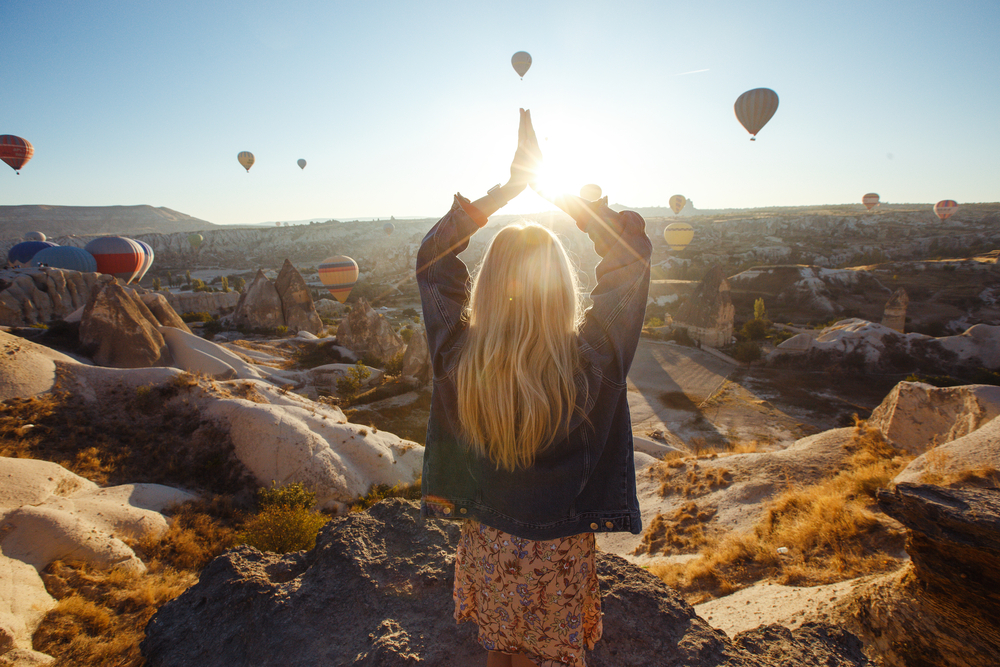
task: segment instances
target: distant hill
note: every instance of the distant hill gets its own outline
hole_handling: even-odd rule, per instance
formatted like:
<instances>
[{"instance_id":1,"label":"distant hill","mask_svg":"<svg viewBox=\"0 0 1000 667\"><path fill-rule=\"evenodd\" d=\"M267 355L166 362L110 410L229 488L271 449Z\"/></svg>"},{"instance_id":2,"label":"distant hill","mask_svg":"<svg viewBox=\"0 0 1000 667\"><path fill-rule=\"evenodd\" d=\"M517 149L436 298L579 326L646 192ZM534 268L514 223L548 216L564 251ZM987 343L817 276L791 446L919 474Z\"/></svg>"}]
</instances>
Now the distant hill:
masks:
<instances>
[{"instance_id":1,"label":"distant hill","mask_svg":"<svg viewBox=\"0 0 1000 667\"><path fill-rule=\"evenodd\" d=\"M0 238L22 237L27 231L40 231L51 237L75 235L80 236L107 234L131 234L168 233L199 231L220 227L213 224L167 208L144 205L130 206L71 206L21 205L17 206L0 206Z\"/></svg>"}]
</instances>

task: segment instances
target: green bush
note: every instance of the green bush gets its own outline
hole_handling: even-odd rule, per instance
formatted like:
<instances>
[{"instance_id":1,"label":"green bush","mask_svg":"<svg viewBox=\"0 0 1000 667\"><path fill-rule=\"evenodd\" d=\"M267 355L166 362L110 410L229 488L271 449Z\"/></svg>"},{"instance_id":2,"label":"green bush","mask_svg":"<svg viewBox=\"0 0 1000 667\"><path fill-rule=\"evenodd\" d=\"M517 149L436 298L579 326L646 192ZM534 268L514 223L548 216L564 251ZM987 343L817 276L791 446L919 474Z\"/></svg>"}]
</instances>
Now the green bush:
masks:
<instances>
[{"instance_id":1,"label":"green bush","mask_svg":"<svg viewBox=\"0 0 1000 667\"><path fill-rule=\"evenodd\" d=\"M751 363L760 359L762 355L761 347L758 343L751 341L744 341L736 344L732 353L733 358L742 363Z\"/></svg>"},{"instance_id":2,"label":"green bush","mask_svg":"<svg viewBox=\"0 0 1000 667\"><path fill-rule=\"evenodd\" d=\"M316 494L299 482L280 486L273 482L271 487L258 488L257 495L258 506L262 509L281 507L292 509L312 509L316 503Z\"/></svg>"},{"instance_id":3,"label":"green bush","mask_svg":"<svg viewBox=\"0 0 1000 667\"><path fill-rule=\"evenodd\" d=\"M408 344L412 338L413 334L414 333L412 329L408 327L403 327L399 332L400 337Z\"/></svg>"},{"instance_id":4,"label":"green bush","mask_svg":"<svg viewBox=\"0 0 1000 667\"><path fill-rule=\"evenodd\" d=\"M181 318L185 323L198 322L211 322L214 318L207 312L188 312L181 314Z\"/></svg>"},{"instance_id":5,"label":"green bush","mask_svg":"<svg viewBox=\"0 0 1000 667\"><path fill-rule=\"evenodd\" d=\"M353 400L359 392L365 380L370 376L370 372L363 361L359 360L354 367L349 370L344 377L338 379L336 384L338 393L347 401Z\"/></svg>"},{"instance_id":6,"label":"green bush","mask_svg":"<svg viewBox=\"0 0 1000 667\"><path fill-rule=\"evenodd\" d=\"M393 376L401 375L403 366L404 352L400 352L387 361L384 368L386 375Z\"/></svg>"},{"instance_id":7,"label":"green bush","mask_svg":"<svg viewBox=\"0 0 1000 667\"><path fill-rule=\"evenodd\" d=\"M663 327L664 323L662 319L654 316L648 318L645 324L647 327L654 328Z\"/></svg>"},{"instance_id":8,"label":"green bush","mask_svg":"<svg viewBox=\"0 0 1000 667\"><path fill-rule=\"evenodd\" d=\"M767 321L760 319L753 319L746 322L741 329L741 334L744 339L750 341L758 341L764 339L767 334Z\"/></svg>"},{"instance_id":9,"label":"green bush","mask_svg":"<svg viewBox=\"0 0 1000 667\"><path fill-rule=\"evenodd\" d=\"M315 494L300 483L285 485L259 489L257 495L259 511L244 522L242 530L237 534L237 541L260 550L282 554L314 548L319 530L330 518L313 510L316 500Z\"/></svg>"}]
</instances>

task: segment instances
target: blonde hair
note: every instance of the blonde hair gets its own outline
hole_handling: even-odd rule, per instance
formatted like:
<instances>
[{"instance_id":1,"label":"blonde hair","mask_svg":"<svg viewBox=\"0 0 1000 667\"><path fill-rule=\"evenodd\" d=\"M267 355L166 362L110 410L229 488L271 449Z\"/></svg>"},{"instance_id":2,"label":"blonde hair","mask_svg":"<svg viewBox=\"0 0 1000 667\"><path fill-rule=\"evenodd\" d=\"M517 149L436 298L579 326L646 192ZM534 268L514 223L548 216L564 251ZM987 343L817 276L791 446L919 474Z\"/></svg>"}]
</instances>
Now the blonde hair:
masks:
<instances>
[{"instance_id":1,"label":"blonde hair","mask_svg":"<svg viewBox=\"0 0 1000 667\"><path fill-rule=\"evenodd\" d=\"M466 313L469 331L457 365L458 416L464 435L474 449L508 471L533 465L537 453L552 441L565 415L572 412L577 396L573 375L578 364L577 333L581 318L581 304L576 274L561 243L547 228L534 224L508 226L500 231L490 243L472 283L470 300Z\"/></svg>"}]
</instances>

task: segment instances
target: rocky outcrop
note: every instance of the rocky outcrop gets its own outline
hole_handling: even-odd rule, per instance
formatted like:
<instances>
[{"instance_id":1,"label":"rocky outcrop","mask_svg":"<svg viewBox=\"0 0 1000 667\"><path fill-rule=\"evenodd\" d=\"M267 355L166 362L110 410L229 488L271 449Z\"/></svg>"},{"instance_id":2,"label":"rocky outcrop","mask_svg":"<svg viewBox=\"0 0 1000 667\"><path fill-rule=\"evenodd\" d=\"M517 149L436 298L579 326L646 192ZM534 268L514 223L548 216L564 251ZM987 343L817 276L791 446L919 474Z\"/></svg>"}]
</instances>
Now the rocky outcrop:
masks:
<instances>
[{"instance_id":1,"label":"rocky outcrop","mask_svg":"<svg viewBox=\"0 0 1000 667\"><path fill-rule=\"evenodd\" d=\"M329 299L320 299L315 302L315 307L317 312L321 317L328 318L334 318L341 317L346 310L346 306L338 301Z\"/></svg>"},{"instance_id":2,"label":"rocky outcrop","mask_svg":"<svg viewBox=\"0 0 1000 667\"><path fill-rule=\"evenodd\" d=\"M29 397L49 391L56 383L56 362L76 363L73 359L55 350L0 331L0 402L17 397Z\"/></svg>"},{"instance_id":3,"label":"rocky outcrop","mask_svg":"<svg viewBox=\"0 0 1000 667\"><path fill-rule=\"evenodd\" d=\"M358 354L372 356L383 362L387 361L404 352L406 346L403 340L392 328L391 324L371 307L365 299L361 297L350 312L341 322L337 332L338 343Z\"/></svg>"},{"instance_id":4,"label":"rocky outcrop","mask_svg":"<svg viewBox=\"0 0 1000 667\"><path fill-rule=\"evenodd\" d=\"M317 335L324 327L314 305L307 286L301 275L288 259L286 259L275 281L275 287L281 301L284 322L290 331L295 332L305 331Z\"/></svg>"},{"instance_id":5,"label":"rocky outcrop","mask_svg":"<svg viewBox=\"0 0 1000 667\"><path fill-rule=\"evenodd\" d=\"M244 327L252 329L273 329L285 325L281 300L277 290L264 274L262 270L258 270L253 282L242 292L232 317L233 324L238 327Z\"/></svg>"},{"instance_id":6,"label":"rocky outcrop","mask_svg":"<svg viewBox=\"0 0 1000 667\"><path fill-rule=\"evenodd\" d=\"M732 338L735 308L732 303L729 283L718 265L710 270L689 299L681 307L675 320L675 327L685 329L693 340L710 347L721 347L729 344Z\"/></svg>"},{"instance_id":7,"label":"rocky outcrop","mask_svg":"<svg viewBox=\"0 0 1000 667\"><path fill-rule=\"evenodd\" d=\"M241 296L239 292L234 291L226 292L166 292L161 292L177 313L206 312L215 316L226 313L235 308Z\"/></svg>"},{"instance_id":8,"label":"rocky outcrop","mask_svg":"<svg viewBox=\"0 0 1000 667\"><path fill-rule=\"evenodd\" d=\"M1000 626L995 622L1000 614L1000 491L993 489L948 489L925 485L900 484L892 491L879 491L878 502L883 511L904 524L908 530L906 548L912 562L899 572L877 580L851 602L848 610L855 629L878 654L887 667L978 667L995 664L1000 651Z\"/></svg>"},{"instance_id":9,"label":"rocky outcrop","mask_svg":"<svg viewBox=\"0 0 1000 667\"><path fill-rule=\"evenodd\" d=\"M190 333L190 329L177 313L172 307L167 299L160 293L146 293L139 296L142 303L148 308L155 319L158 326L166 326L176 328Z\"/></svg>"},{"instance_id":10,"label":"rocky outcrop","mask_svg":"<svg viewBox=\"0 0 1000 667\"><path fill-rule=\"evenodd\" d=\"M945 444L941 444L914 459L893 479L893 483L930 483L946 486L988 485L993 486L1000 484L1000 418L994 418L976 430Z\"/></svg>"},{"instance_id":11,"label":"rocky outcrop","mask_svg":"<svg viewBox=\"0 0 1000 667\"><path fill-rule=\"evenodd\" d=\"M415 328L404 353L402 375L412 377L422 383L429 382L431 377L431 367L426 332L423 328Z\"/></svg>"},{"instance_id":12,"label":"rocky outcrop","mask_svg":"<svg viewBox=\"0 0 1000 667\"><path fill-rule=\"evenodd\" d=\"M218 667L242 664L296 666L331 664L411 665L416 663L446 667L484 664L486 652L477 644L474 624L455 625L452 615L453 556L459 533L459 523L421 520L416 502L389 499L365 511L334 519L322 530L314 550L281 556L239 546L216 559L201 573L199 583L162 607L147 626L141 649L149 667L187 665ZM760 628L731 640L696 616L692 608L654 576L616 556L598 551L597 561L602 591L604 637L586 659L591 667L635 665L758 667L867 665L856 638L827 626L812 625L793 632L774 627Z\"/></svg>"},{"instance_id":13,"label":"rocky outcrop","mask_svg":"<svg viewBox=\"0 0 1000 667\"><path fill-rule=\"evenodd\" d=\"M123 288L113 279L95 286L84 310L80 325L79 335L81 346L93 359L96 364L119 368L140 368L153 366L170 365L171 357L162 336L157 329L156 319L139 298Z\"/></svg>"},{"instance_id":14,"label":"rocky outcrop","mask_svg":"<svg viewBox=\"0 0 1000 667\"><path fill-rule=\"evenodd\" d=\"M100 273L87 273L46 267L0 270L0 325L13 326L23 326L63 318L86 305L92 287L97 283Z\"/></svg>"},{"instance_id":15,"label":"rocky outcrop","mask_svg":"<svg viewBox=\"0 0 1000 667\"><path fill-rule=\"evenodd\" d=\"M899 287L892 295L886 304L881 324L898 332L903 333L905 328L906 312L909 302L909 298L905 289Z\"/></svg>"}]
</instances>

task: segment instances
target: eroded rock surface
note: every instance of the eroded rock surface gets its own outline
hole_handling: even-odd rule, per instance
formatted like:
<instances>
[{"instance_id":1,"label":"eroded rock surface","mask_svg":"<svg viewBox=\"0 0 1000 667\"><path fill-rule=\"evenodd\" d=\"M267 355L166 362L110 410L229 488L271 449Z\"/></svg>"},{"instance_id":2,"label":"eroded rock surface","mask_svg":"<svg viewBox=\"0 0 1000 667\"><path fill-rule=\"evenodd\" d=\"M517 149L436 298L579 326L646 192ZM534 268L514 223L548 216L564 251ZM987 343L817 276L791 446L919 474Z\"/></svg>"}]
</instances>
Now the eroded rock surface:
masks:
<instances>
[{"instance_id":1,"label":"eroded rock surface","mask_svg":"<svg viewBox=\"0 0 1000 667\"><path fill-rule=\"evenodd\" d=\"M365 299L361 298L348 315L341 321L337 333L338 343L360 355L369 354L384 362L390 360L405 351L405 344L401 337L393 330L391 324L371 307Z\"/></svg>"},{"instance_id":2,"label":"eroded rock surface","mask_svg":"<svg viewBox=\"0 0 1000 667\"><path fill-rule=\"evenodd\" d=\"M281 300L284 322L290 331L298 332L305 331L317 335L323 328L323 324L317 312L306 284L301 275L288 259L286 259L275 281L275 287Z\"/></svg>"},{"instance_id":3,"label":"eroded rock surface","mask_svg":"<svg viewBox=\"0 0 1000 667\"><path fill-rule=\"evenodd\" d=\"M280 326L284 326L284 318L281 300L277 290L264 274L262 270L258 270L253 282L240 294L233 317L233 324L238 327L266 329L274 329Z\"/></svg>"},{"instance_id":4,"label":"eroded rock surface","mask_svg":"<svg viewBox=\"0 0 1000 667\"><path fill-rule=\"evenodd\" d=\"M731 300L730 285L720 266L714 266L706 275L689 300L682 305L675 320L675 325L680 328L686 328L692 339L710 347L721 347L729 344L732 337L735 309Z\"/></svg>"},{"instance_id":5,"label":"eroded rock surface","mask_svg":"<svg viewBox=\"0 0 1000 667\"><path fill-rule=\"evenodd\" d=\"M119 285L113 279L108 282L99 282L93 289L82 316L79 333L80 343L98 365L120 368L140 368L167 365L171 362L169 351L157 327L156 319L139 298Z\"/></svg>"},{"instance_id":6,"label":"eroded rock surface","mask_svg":"<svg viewBox=\"0 0 1000 667\"><path fill-rule=\"evenodd\" d=\"M419 382L426 383L431 379L431 369L428 344L425 330L421 328L416 328L412 335L404 353L402 375L416 378Z\"/></svg>"}]
</instances>

